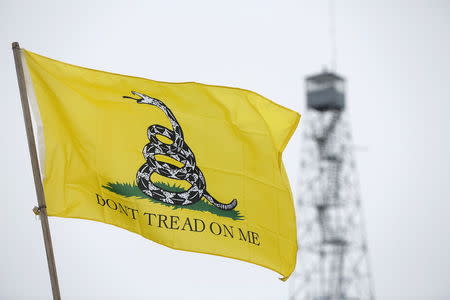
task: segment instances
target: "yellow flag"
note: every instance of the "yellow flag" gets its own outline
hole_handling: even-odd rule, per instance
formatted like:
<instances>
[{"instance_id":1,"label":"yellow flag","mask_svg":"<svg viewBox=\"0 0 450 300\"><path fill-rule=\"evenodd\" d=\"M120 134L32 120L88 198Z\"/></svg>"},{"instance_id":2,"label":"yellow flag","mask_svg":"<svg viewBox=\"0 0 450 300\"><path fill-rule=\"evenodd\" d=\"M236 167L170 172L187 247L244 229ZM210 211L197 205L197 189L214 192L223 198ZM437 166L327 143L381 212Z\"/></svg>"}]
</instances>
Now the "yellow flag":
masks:
<instances>
[{"instance_id":1,"label":"yellow flag","mask_svg":"<svg viewBox=\"0 0 450 300\"><path fill-rule=\"evenodd\" d=\"M111 224L128 230L170 248L218 255L242 260L272 269L287 278L294 270L297 250L296 225L292 194L282 160L282 153L298 123L300 115L253 92L241 89L193 83L168 83L88 69L64 63L22 49L22 56L30 101L38 131L39 154L48 214L52 216L87 219Z\"/></svg>"}]
</instances>

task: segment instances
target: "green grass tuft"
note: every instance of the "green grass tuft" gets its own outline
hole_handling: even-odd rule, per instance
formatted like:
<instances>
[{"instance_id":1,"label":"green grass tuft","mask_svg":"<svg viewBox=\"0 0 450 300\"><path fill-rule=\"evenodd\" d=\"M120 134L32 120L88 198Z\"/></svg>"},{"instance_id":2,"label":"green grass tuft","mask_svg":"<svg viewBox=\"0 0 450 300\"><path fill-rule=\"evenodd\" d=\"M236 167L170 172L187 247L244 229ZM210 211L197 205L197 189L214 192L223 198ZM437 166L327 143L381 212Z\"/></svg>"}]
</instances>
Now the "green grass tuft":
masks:
<instances>
[{"instance_id":1,"label":"green grass tuft","mask_svg":"<svg viewBox=\"0 0 450 300\"><path fill-rule=\"evenodd\" d=\"M154 203L170 207L175 210L178 209L187 209L206 212L209 212L218 216L230 218L234 220L245 220L238 210L229 210L227 211L217 208L202 198L201 200L193 204L185 206L179 206L166 203L153 199L148 196L142 192L136 184L124 183L118 183L120 182L112 183L110 182L102 187L112 192L125 197L135 197L143 199L147 199L153 203ZM176 185L168 185L164 183L160 182L155 182L154 184L162 189L172 192L182 192L186 190L181 187Z\"/></svg>"}]
</instances>

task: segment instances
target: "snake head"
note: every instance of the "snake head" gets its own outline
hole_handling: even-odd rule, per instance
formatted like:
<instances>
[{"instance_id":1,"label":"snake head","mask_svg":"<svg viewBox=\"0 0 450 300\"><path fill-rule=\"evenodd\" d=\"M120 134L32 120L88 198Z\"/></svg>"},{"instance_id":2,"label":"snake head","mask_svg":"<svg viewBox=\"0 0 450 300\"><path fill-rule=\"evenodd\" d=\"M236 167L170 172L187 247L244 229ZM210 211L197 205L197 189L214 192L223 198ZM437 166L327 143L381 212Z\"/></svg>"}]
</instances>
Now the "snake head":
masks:
<instances>
[{"instance_id":1,"label":"snake head","mask_svg":"<svg viewBox=\"0 0 450 300\"><path fill-rule=\"evenodd\" d=\"M161 101L157 99L135 91L131 91L132 94L137 96L140 98L135 98L128 96L123 96L123 98L127 98L132 99L137 101L137 103L141 103L153 105L157 105L162 103Z\"/></svg>"}]
</instances>

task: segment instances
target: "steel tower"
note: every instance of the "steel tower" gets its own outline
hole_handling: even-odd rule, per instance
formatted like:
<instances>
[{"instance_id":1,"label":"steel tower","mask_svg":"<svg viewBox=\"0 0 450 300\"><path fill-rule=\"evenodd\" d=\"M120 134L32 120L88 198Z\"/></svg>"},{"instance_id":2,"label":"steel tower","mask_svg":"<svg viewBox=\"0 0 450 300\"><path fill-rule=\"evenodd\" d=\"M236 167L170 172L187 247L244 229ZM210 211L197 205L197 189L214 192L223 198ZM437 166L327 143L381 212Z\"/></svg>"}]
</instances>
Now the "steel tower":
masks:
<instances>
[{"instance_id":1,"label":"steel tower","mask_svg":"<svg viewBox=\"0 0 450 300\"><path fill-rule=\"evenodd\" d=\"M336 73L326 72L306 78L307 112L303 124L304 138L302 142L300 182L298 205L298 225L299 245L298 264L290 285L290 300L321 300L374 299L361 206L350 127L345 115L345 80Z\"/></svg>"}]
</instances>

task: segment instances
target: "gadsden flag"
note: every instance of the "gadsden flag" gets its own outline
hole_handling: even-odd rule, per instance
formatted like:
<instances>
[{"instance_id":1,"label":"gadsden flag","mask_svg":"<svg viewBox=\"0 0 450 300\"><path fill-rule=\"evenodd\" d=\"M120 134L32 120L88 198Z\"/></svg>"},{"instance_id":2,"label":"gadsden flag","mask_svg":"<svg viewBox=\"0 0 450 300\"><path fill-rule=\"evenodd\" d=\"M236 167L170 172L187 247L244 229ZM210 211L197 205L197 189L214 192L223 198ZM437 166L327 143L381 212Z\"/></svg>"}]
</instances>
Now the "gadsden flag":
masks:
<instances>
[{"instance_id":1,"label":"gadsden flag","mask_svg":"<svg viewBox=\"0 0 450 300\"><path fill-rule=\"evenodd\" d=\"M184 83L169 83L115 74L74 66L22 50L28 93L38 134L39 155L48 214L52 216L93 220L121 227L170 248L224 256L249 262L272 269L287 278L294 271L297 247L295 214L290 186L282 161L282 153L299 121L299 114L248 90L188 82Z\"/></svg>"}]
</instances>

